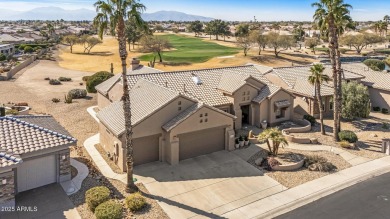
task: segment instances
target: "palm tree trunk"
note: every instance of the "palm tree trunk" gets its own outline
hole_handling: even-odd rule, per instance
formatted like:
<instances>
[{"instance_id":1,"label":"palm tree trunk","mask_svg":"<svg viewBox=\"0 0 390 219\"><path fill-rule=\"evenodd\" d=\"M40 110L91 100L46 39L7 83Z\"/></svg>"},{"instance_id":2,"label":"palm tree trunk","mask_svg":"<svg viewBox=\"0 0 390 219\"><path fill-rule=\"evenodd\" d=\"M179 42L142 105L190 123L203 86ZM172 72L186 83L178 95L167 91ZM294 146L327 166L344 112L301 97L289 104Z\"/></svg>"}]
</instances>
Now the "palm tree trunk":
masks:
<instances>
[{"instance_id":1,"label":"palm tree trunk","mask_svg":"<svg viewBox=\"0 0 390 219\"><path fill-rule=\"evenodd\" d=\"M339 115L339 109L340 102L339 102L338 81L338 70L337 68L338 64L336 52L337 46L338 48L337 41L337 35L336 31L334 18L330 15L329 24L329 51L333 74L334 96L334 106L335 104L334 113L334 118L333 137L335 141L339 141L338 135L339 125L338 121Z\"/></svg>"},{"instance_id":2,"label":"palm tree trunk","mask_svg":"<svg viewBox=\"0 0 390 219\"><path fill-rule=\"evenodd\" d=\"M320 86L322 86L318 83L316 83L316 93L319 109L320 118L321 132L322 135L325 135L325 133L323 121L323 106L321 96Z\"/></svg>"},{"instance_id":3,"label":"palm tree trunk","mask_svg":"<svg viewBox=\"0 0 390 219\"><path fill-rule=\"evenodd\" d=\"M126 191L131 193L137 191L138 189L134 183L133 178L133 167L134 163L133 156L133 146L132 133L133 135L131 117L132 116L131 111L131 107L129 89L127 79L127 66L126 62L127 56L125 33L124 32L125 26L123 18L120 18L118 24L117 30L119 45L119 52L121 60L122 66L123 93L122 99L123 103L124 116L125 122L125 134L126 154L127 176L127 182Z\"/></svg>"},{"instance_id":4,"label":"palm tree trunk","mask_svg":"<svg viewBox=\"0 0 390 219\"><path fill-rule=\"evenodd\" d=\"M273 152L271 148L269 140L268 139L266 140L268 148L270 153L272 154Z\"/></svg>"}]
</instances>

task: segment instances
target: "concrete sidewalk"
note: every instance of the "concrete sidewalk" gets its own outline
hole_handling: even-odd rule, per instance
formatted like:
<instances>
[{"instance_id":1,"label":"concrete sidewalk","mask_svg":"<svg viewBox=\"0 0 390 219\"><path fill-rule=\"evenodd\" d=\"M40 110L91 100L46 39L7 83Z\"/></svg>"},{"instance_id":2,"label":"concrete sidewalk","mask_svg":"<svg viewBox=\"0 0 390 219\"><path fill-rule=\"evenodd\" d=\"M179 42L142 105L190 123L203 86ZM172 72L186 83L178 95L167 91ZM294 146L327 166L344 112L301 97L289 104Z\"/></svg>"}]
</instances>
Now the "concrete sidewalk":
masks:
<instances>
[{"instance_id":1,"label":"concrete sidewalk","mask_svg":"<svg viewBox=\"0 0 390 219\"><path fill-rule=\"evenodd\" d=\"M251 203L242 207L233 210L222 215L222 217L227 218L272 218L319 199L323 197L365 180L385 173L390 172L390 157L384 157L379 159L363 163L341 171L306 183L263 199Z\"/></svg>"}]
</instances>

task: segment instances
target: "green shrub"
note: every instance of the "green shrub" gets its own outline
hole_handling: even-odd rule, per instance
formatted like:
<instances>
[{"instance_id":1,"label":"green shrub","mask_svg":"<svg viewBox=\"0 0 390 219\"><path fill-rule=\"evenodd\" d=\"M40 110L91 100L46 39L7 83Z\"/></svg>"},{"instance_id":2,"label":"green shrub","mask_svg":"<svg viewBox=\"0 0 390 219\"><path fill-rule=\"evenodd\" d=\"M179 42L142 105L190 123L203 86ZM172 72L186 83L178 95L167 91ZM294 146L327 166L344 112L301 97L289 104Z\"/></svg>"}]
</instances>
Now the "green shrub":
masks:
<instances>
[{"instance_id":1,"label":"green shrub","mask_svg":"<svg viewBox=\"0 0 390 219\"><path fill-rule=\"evenodd\" d=\"M381 111L381 108L379 107L373 107L373 111L377 112Z\"/></svg>"},{"instance_id":2,"label":"green shrub","mask_svg":"<svg viewBox=\"0 0 390 219\"><path fill-rule=\"evenodd\" d=\"M146 201L144 197L138 192L133 194L132 194L126 197L125 203L127 208L131 211L134 212L141 210L146 204Z\"/></svg>"},{"instance_id":3,"label":"green shrub","mask_svg":"<svg viewBox=\"0 0 390 219\"><path fill-rule=\"evenodd\" d=\"M303 118L308 121L313 125L316 123L316 120L313 116L309 115L304 115L304 117Z\"/></svg>"},{"instance_id":4,"label":"green shrub","mask_svg":"<svg viewBox=\"0 0 390 219\"><path fill-rule=\"evenodd\" d=\"M95 212L96 219L119 219L123 218L123 209L122 205L114 200L110 200L103 203L96 207Z\"/></svg>"},{"instance_id":5,"label":"green shrub","mask_svg":"<svg viewBox=\"0 0 390 219\"><path fill-rule=\"evenodd\" d=\"M375 71L383 71L385 68L385 63L383 61L376 59L366 59L363 63L370 68Z\"/></svg>"},{"instance_id":6,"label":"green shrub","mask_svg":"<svg viewBox=\"0 0 390 219\"><path fill-rule=\"evenodd\" d=\"M58 80L62 82L67 82L72 81L72 79L68 77L59 77L59 79Z\"/></svg>"},{"instance_id":7,"label":"green shrub","mask_svg":"<svg viewBox=\"0 0 390 219\"><path fill-rule=\"evenodd\" d=\"M59 80L55 79L50 79L49 82L50 85L61 85L61 82Z\"/></svg>"},{"instance_id":8,"label":"green shrub","mask_svg":"<svg viewBox=\"0 0 390 219\"><path fill-rule=\"evenodd\" d=\"M350 143L354 143L358 141L358 137L357 136L354 132L346 130L339 132L338 136L341 141L346 141Z\"/></svg>"},{"instance_id":9,"label":"green shrub","mask_svg":"<svg viewBox=\"0 0 390 219\"><path fill-rule=\"evenodd\" d=\"M389 110L386 108L382 108L381 112L384 114L388 114Z\"/></svg>"},{"instance_id":10,"label":"green shrub","mask_svg":"<svg viewBox=\"0 0 390 219\"><path fill-rule=\"evenodd\" d=\"M98 72L88 78L88 80L86 84L87 91L90 93L95 93L97 92L95 88L95 86L99 85L100 84L110 78L114 76L114 74L104 71L100 71L102 72Z\"/></svg>"},{"instance_id":11,"label":"green shrub","mask_svg":"<svg viewBox=\"0 0 390 219\"><path fill-rule=\"evenodd\" d=\"M18 115L19 113L19 111L15 109L8 109L10 110L6 110L5 114L8 115Z\"/></svg>"},{"instance_id":12,"label":"green shrub","mask_svg":"<svg viewBox=\"0 0 390 219\"><path fill-rule=\"evenodd\" d=\"M87 95L87 91L84 89L73 89L68 92L68 96L69 96L73 99L78 99L85 98Z\"/></svg>"},{"instance_id":13,"label":"green shrub","mask_svg":"<svg viewBox=\"0 0 390 219\"><path fill-rule=\"evenodd\" d=\"M85 198L87 204L90 210L94 212L96 207L102 203L107 201L110 197L110 191L107 187L101 186L97 187L95 187L90 189L86 191Z\"/></svg>"},{"instance_id":14,"label":"green shrub","mask_svg":"<svg viewBox=\"0 0 390 219\"><path fill-rule=\"evenodd\" d=\"M25 46L24 49L24 53L30 53L34 52L34 49L30 46Z\"/></svg>"},{"instance_id":15,"label":"green shrub","mask_svg":"<svg viewBox=\"0 0 390 219\"><path fill-rule=\"evenodd\" d=\"M390 129L390 127L389 123L384 122L382 125L382 128L385 129Z\"/></svg>"},{"instance_id":16,"label":"green shrub","mask_svg":"<svg viewBox=\"0 0 390 219\"><path fill-rule=\"evenodd\" d=\"M0 53L0 61L5 61L7 58L4 54Z\"/></svg>"},{"instance_id":17,"label":"green shrub","mask_svg":"<svg viewBox=\"0 0 390 219\"><path fill-rule=\"evenodd\" d=\"M368 118L371 111L370 102L370 97L368 89L365 85L355 82L348 82L350 83L342 82L342 110L341 115L343 119L352 120L356 118Z\"/></svg>"}]
</instances>

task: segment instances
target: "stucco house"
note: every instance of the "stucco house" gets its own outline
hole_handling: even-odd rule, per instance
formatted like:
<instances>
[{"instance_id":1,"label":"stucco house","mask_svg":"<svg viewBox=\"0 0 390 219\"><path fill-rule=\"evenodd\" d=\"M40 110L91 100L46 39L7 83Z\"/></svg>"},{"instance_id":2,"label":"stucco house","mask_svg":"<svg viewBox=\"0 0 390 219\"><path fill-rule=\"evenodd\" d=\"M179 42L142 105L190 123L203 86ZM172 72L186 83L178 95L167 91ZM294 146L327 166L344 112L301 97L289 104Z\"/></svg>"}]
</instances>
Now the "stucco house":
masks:
<instances>
[{"instance_id":1,"label":"stucco house","mask_svg":"<svg viewBox=\"0 0 390 219\"><path fill-rule=\"evenodd\" d=\"M293 102L294 98L291 93L280 87L274 85L262 75L270 69L252 65L243 66L196 70L168 72L153 72L128 74L129 85L131 98L135 165L156 161L163 161L172 164L178 164L182 160L217 151L234 149L235 130L242 128L243 124L259 126L263 120L272 126L291 119L293 112ZM116 76L97 86L99 111L97 115L100 121L100 142L121 170L125 170L124 119L122 105L120 101L122 94L122 83L121 76Z\"/></svg>"},{"instance_id":2,"label":"stucco house","mask_svg":"<svg viewBox=\"0 0 390 219\"><path fill-rule=\"evenodd\" d=\"M318 100L317 102L315 87L308 82L308 78L311 74L310 69L311 65L306 66L298 66L275 68L263 75L272 82L284 88L294 94L295 98L294 105L294 112L301 115L309 114L315 117L319 117ZM329 117L333 115L333 97L334 93L332 80L331 82L322 84L321 89L321 94L324 110L324 116ZM353 81L361 82L365 77L347 70L343 70L343 80L348 82ZM332 79L332 71L330 65L324 65L325 68L324 73Z\"/></svg>"},{"instance_id":3,"label":"stucco house","mask_svg":"<svg viewBox=\"0 0 390 219\"><path fill-rule=\"evenodd\" d=\"M70 136L70 135L52 116L19 116L7 117L0 117L0 207L7 206L15 206L15 195L21 192L53 183L60 183L71 179L70 166L70 151L69 147L76 144L77 140Z\"/></svg>"}]
</instances>

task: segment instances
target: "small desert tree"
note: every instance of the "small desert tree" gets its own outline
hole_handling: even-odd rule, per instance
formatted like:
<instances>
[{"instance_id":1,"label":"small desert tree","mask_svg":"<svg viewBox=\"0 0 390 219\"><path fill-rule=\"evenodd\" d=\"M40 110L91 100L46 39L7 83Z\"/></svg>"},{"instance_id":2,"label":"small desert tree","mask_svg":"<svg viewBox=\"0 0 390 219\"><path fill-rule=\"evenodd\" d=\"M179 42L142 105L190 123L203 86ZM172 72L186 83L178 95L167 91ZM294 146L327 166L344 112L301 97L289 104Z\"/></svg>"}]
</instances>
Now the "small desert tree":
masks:
<instances>
[{"instance_id":1,"label":"small desert tree","mask_svg":"<svg viewBox=\"0 0 390 219\"><path fill-rule=\"evenodd\" d=\"M193 22L192 22L188 25L188 29L190 32L194 32L195 36L195 37L200 36L201 32L202 34L203 28L203 24L198 20Z\"/></svg>"},{"instance_id":2,"label":"small desert tree","mask_svg":"<svg viewBox=\"0 0 390 219\"><path fill-rule=\"evenodd\" d=\"M93 47L95 47L97 45L102 43L103 42L99 39L95 37L88 37L83 41L84 49L84 53L87 52L89 54Z\"/></svg>"},{"instance_id":3,"label":"small desert tree","mask_svg":"<svg viewBox=\"0 0 390 219\"><path fill-rule=\"evenodd\" d=\"M269 32L269 33L267 36L268 47L273 48L274 50L275 56L278 57L280 52L281 52L288 49L290 47L294 45L294 41L292 36L284 35L280 35L279 33L273 32Z\"/></svg>"},{"instance_id":4,"label":"small desert tree","mask_svg":"<svg viewBox=\"0 0 390 219\"><path fill-rule=\"evenodd\" d=\"M316 38L307 38L305 41L305 46L313 50L312 51L315 55L315 47L319 45L320 41Z\"/></svg>"},{"instance_id":5,"label":"small desert tree","mask_svg":"<svg viewBox=\"0 0 390 219\"><path fill-rule=\"evenodd\" d=\"M342 117L346 119L363 118L368 118L370 111L370 98L369 93L367 87L359 83L355 82L351 82L347 83L343 83L342 88L342 92L343 97L342 104Z\"/></svg>"},{"instance_id":6,"label":"small desert tree","mask_svg":"<svg viewBox=\"0 0 390 219\"><path fill-rule=\"evenodd\" d=\"M251 47L251 42L249 38L250 37L244 36L242 37L238 37L237 41L237 45L241 48L243 49L244 55L245 56L247 56L247 54Z\"/></svg>"},{"instance_id":7,"label":"small desert tree","mask_svg":"<svg viewBox=\"0 0 390 219\"><path fill-rule=\"evenodd\" d=\"M288 145L288 143L287 141L280 130L277 128L269 128L265 130L258 136L258 140L261 141L266 141L269 151L272 155L277 156L278 154L279 147L284 145ZM271 145L271 141L272 143L272 148Z\"/></svg>"},{"instance_id":8,"label":"small desert tree","mask_svg":"<svg viewBox=\"0 0 390 219\"><path fill-rule=\"evenodd\" d=\"M384 42L386 40L385 37L380 36L376 34L364 33L362 34L352 35L348 35L341 38L341 43L342 43L351 47L355 48L356 52L359 54L361 53L362 49L368 46L373 44L380 43Z\"/></svg>"},{"instance_id":9,"label":"small desert tree","mask_svg":"<svg viewBox=\"0 0 390 219\"><path fill-rule=\"evenodd\" d=\"M157 53L157 54L159 57L159 61L161 62L163 61L162 56L163 51L172 47L168 39L165 38L160 36L145 36L141 41L141 43L143 47L146 52L150 52Z\"/></svg>"},{"instance_id":10,"label":"small desert tree","mask_svg":"<svg viewBox=\"0 0 390 219\"><path fill-rule=\"evenodd\" d=\"M259 54L260 56L262 48L264 51L267 44L267 36L261 33L263 32L257 30L255 31L251 31L249 37L251 42L257 44L257 45L259 48L258 56Z\"/></svg>"},{"instance_id":11,"label":"small desert tree","mask_svg":"<svg viewBox=\"0 0 390 219\"><path fill-rule=\"evenodd\" d=\"M69 36L65 36L63 39L63 42L69 46L70 46L70 52L73 53L73 46L77 44L79 40L79 38L75 35L67 35Z\"/></svg>"}]
</instances>

